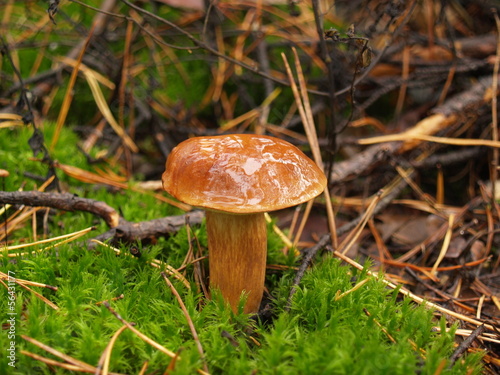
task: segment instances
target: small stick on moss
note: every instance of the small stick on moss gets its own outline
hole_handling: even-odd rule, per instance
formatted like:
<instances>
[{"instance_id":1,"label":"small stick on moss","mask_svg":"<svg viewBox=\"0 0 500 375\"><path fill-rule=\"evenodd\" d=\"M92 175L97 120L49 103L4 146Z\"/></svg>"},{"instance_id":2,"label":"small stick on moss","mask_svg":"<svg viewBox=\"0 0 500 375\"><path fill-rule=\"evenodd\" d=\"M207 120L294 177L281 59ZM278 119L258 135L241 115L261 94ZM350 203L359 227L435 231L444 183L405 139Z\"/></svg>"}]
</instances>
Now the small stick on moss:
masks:
<instances>
[{"instance_id":1,"label":"small stick on moss","mask_svg":"<svg viewBox=\"0 0 500 375\"><path fill-rule=\"evenodd\" d=\"M188 215L192 224L200 224L205 214L200 211L194 211L184 215L166 217L137 223L130 222L119 216L116 210L103 202L91 199L83 198L67 193L46 193L37 191L21 192L8 192L0 191L0 204L4 203L37 207L47 207L69 211L82 211L91 213L102 218L108 225L112 229L94 238L100 241L105 241L110 239L128 241L134 241L147 239L176 232L185 224L185 219ZM93 249L96 245L87 241L87 249Z\"/></svg>"},{"instance_id":2,"label":"small stick on moss","mask_svg":"<svg viewBox=\"0 0 500 375\"><path fill-rule=\"evenodd\" d=\"M451 368L456 361L472 344L474 340L484 332L485 328L486 328L484 324L483 324L479 326L459 345L450 358L450 362L449 367Z\"/></svg>"},{"instance_id":3,"label":"small stick on moss","mask_svg":"<svg viewBox=\"0 0 500 375\"><path fill-rule=\"evenodd\" d=\"M7 204L25 205L32 207L49 207L67 211L83 211L92 213L104 219L111 228L119 226L121 219L117 211L105 203L91 199L81 198L75 195L68 193L51 193L35 191L22 191L10 192L0 191L0 203Z\"/></svg>"},{"instance_id":4,"label":"small stick on moss","mask_svg":"<svg viewBox=\"0 0 500 375\"><path fill-rule=\"evenodd\" d=\"M396 341L392 335L388 332L386 328L382 326L382 325L377 319L373 318L372 318L373 322L378 326L391 342L396 343ZM363 308L364 313L369 317L372 317L371 314L366 308Z\"/></svg>"},{"instance_id":5,"label":"small stick on moss","mask_svg":"<svg viewBox=\"0 0 500 375\"><path fill-rule=\"evenodd\" d=\"M122 294L116 297L111 298L113 299L109 299L112 301L116 301L124 298L124 294ZM103 304L104 301L98 301L100 302L96 302L95 305L98 306L102 304Z\"/></svg>"}]
</instances>

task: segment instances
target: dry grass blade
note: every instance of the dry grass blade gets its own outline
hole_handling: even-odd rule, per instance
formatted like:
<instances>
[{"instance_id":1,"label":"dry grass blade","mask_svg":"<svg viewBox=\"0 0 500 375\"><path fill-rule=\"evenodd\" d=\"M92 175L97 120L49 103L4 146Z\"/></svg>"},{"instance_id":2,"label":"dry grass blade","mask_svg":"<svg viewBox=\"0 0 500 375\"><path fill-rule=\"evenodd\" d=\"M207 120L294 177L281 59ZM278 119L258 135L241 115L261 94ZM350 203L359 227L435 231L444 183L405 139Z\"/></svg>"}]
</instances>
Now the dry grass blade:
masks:
<instances>
[{"instance_id":1,"label":"dry grass blade","mask_svg":"<svg viewBox=\"0 0 500 375\"><path fill-rule=\"evenodd\" d=\"M222 91L224 82L226 78L227 61L219 56L217 68L215 72L214 87L211 100L215 102L219 101ZM224 52L225 47L224 46L222 31L221 27L215 27L215 37L218 51Z\"/></svg>"},{"instance_id":2,"label":"dry grass blade","mask_svg":"<svg viewBox=\"0 0 500 375\"><path fill-rule=\"evenodd\" d=\"M181 351L182 350L179 350L176 357L173 358L168 365L163 374L164 375L170 375L172 371L174 371L177 361L178 357L179 359L179 355Z\"/></svg>"},{"instance_id":3,"label":"dry grass blade","mask_svg":"<svg viewBox=\"0 0 500 375\"><path fill-rule=\"evenodd\" d=\"M315 160L322 170L324 169L319 143L316 131L314 124L314 120L311 108L304 76L302 70L299 57L295 48L293 48L295 66L299 85L302 103L304 110L305 115L307 120L304 124L305 129L308 140ZM296 105L299 105L298 101Z\"/></svg>"},{"instance_id":4,"label":"dry grass blade","mask_svg":"<svg viewBox=\"0 0 500 375\"><path fill-rule=\"evenodd\" d=\"M95 375L109 375L109 366L111 355L112 349L118 337L124 330L128 328L127 326L122 326L115 332L106 347L102 354L97 366L95 373Z\"/></svg>"},{"instance_id":5,"label":"dry grass blade","mask_svg":"<svg viewBox=\"0 0 500 375\"><path fill-rule=\"evenodd\" d=\"M292 242L288 239L288 238L281 230L277 225L273 224L272 227L273 227L273 231L278 235L285 245L285 246L289 248L293 246ZM268 213L264 213L265 217L267 223L270 224L272 223L272 219Z\"/></svg>"},{"instance_id":6,"label":"dry grass blade","mask_svg":"<svg viewBox=\"0 0 500 375\"><path fill-rule=\"evenodd\" d=\"M429 195L425 194L415 181L410 177L413 174L414 170L413 168L404 169L397 165L395 168L399 174L406 182L416 193L422 201L427 203L431 207L436 207L436 203Z\"/></svg>"},{"instance_id":7,"label":"dry grass blade","mask_svg":"<svg viewBox=\"0 0 500 375\"><path fill-rule=\"evenodd\" d=\"M401 115L407 91L408 83L408 79L410 71L410 46L408 45L404 47L402 55L403 55L402 62L403 63L402 68L401 80L403 82L400 88L396 105L395 112L395 118L399 118Z\"/></svg>"},{"instance_id":8,"label":"dry grass blade","mask_svg":"<svg viewBox=\"0 0 500 375\"><path fill-rule=\"evenodd\" d=\"M81 366L70 364L62 362L47 358L42 356L25 350L21 350L21 354L25 355L39 361L44 363L50 366L59 367L66 370L87 373L93 373L95 372L91 370L86 368L82 368Z\"/></svg>"},{"instance_id":9,"label":"dry grass blade","mask_svg":"<svg viewBox=\"0 0 500 375\"><path fill-rule=\"evenodd\" d=\"M17 226L30 219L32 215L41 209L41 207L27 208L29 207L22 207L17 211L10 216L5 223L1 223L0 228L5 226L7 227L6 231L0 232L0 240L4 240L5 236L13 232Z\"/></svg>"},{"instance_id":10,"label":"dry grass blade","mask_svg":"<svg viewBox=\"0 0 500 375\"><path fill-rule=\"evenodd\" d=\"M423 141L460 146L481 146L495 148L495 149L500 148L500 141L489 140L485 139L468 139L441 137L419 134L409 134L401 133L403 134L398 134L361 139L357 142L362 145L367 145L386 142L392 142L399 141L410 142L410 140L417 141Z\"/></svg>"},{"instance_id":11,"label":"dry grass blade","mask_svg":"<svg viewBox=\"0 0 500 375\"><path fill-rule=\"evenodd\" d=\"M24 256L28 254L33 254L40 253L45 251L50 250L59 246L73 241L85 235L91 230L94 228L93 227L77 232L73 233L72 236L66 238L62 241L55 243L50 246L38 250L30 251L32 252L14 253L10 253L6 255L9 257L13 257Z\"/></svg>"},{"instance_id":12,"label":"dry grass blade","mask_svg":"<svg viewBox=\"0 0 500 375\"><path fill-rule=\"evenodd\" d=\"M374 318L372 318L374 322L381 330L391 342L396 343L396 341L392 335L388 332L386 328L382 326L378 320ZM365 308L363 308L364 313L369 317L371 317L371 315L369 311Z\"/></svg>"},{"instance_id":13,"label":"dry grass blade","mask_svg":"<svg viewBox=\"0 0 500 375\"><path fill-rule=\"evenodd\" d=\"M88 83L94 97L96 103L99 109L104 117L108 122L115 132L123 141L132 152L138 152L139 150L137 146L115 119L105 99L96 77L88 72L85 72L85 77Z\"/></svg>"},{"instance_id":14,"label":"dry grass blade","mask_svg":"<svg viewBox=\"0 0 500 375\"><path fill-rule=\"evenodd\" d=\"M106 300L103 304L114 316L124 324L135 334L144 341L155 348L172 358L173 358L177 355L175 353L167 349L158 343L148 337L135 328L134 328L132 324L128 322L124 319L111 307Z\"/></svg>"},{"instance_id":15,"label":"dry grass blade","mask_svg":"<svg viewBox=\"0 0 500 375\"><path fill-rule=\"evenodd\" d=\"M259 110L257 109L253 109L235 118L228 121L219 127L221 132L226 131L227 131L248 120L252 120L256 118L259 114Z\"/></svg>"},{"instance_id":16,"label":"dry grass blade","mask_svg":"<svg viewBox=\"0 0 500 375\"><path fill-rule=\"evenodd\" d=\"M358 140L358 144L365 145L385 142L398 141L403 141L404 143L402 149L406 151L414 148L420 144L420 139L417 137L423 137L428 135L437 133L439 131L444 129L456 121L456 117L454 115L447 117L442 114L438 113L425 118L406 131L398 134L387 135L362 139Z\"/></svg>"},{"instance_id":17,"label":"dry grass blade","mask_svg":"<svg viewBox=\"0 0 500 375\"><path fill-rule=\"evenodd\" d=\"M491 136L493 142L499 142L497 105L498 99L497 100L498 86L498 74L500 66L500 20L497 11L494 9L494 14L497 31L497 46L492 82L492 92L494 93L492 97L492 110ZM492 160L490 162L491 167L490 170L490 178L492 189L492 201L491 199L492 206L497 208L497 215L500 215L500 211L498 207L495 203L496 191L497 187L496 186L498 174L499 153L499 149L494 149L491 156Z\"/></svg>"},{"instance_id":18,"label":"dry grass blade","mask_svg":"<svg viewBox=\"0 0 500 375\"><path fill-rule=\"evenodd\" d=\"M30 218L35 213L41 208L39 207L33 208L29 208L22 206L6 220L6 221L0 224L0 228L5 227L9 228L4 233L0 234L0 240L6 237L4 236L10 233L14 230L17 225ZM56 176L52 176L45 181L37 190L42 192L52 183ZM6 210L12 206L9 204L4 204L0 209L0 214L4 214ZM21 216L16 219L14 218L19 215ZM19 191L23 191L20 187Z\"/></svg>"},{"instance_id":19,"label":"dry grass blade","mask_svg":"<svg viewBox=\"0 0 500 375\"><path fill-rule=\"evenodd\" d=\"M499 298L494 295L492 295L491 298L493 302L499 311L500 311L500 302Z\"/></svg>"},{"instance_id":20,"label":"dry grass blade","mask_svg":"<svg viewBox=\"0 0 500 375\"><path fill-rule=\"evenodd\" d=\"M478 336L478 338L482 340L487 341L498 344L500 344L500 339L498 338L498 334L494 333L496 334L486 332ZM466 337L471 335L473 331L468 329L460 329L460 328L455 331L455 335L462 336ZM436 326L432 328L436 331L441 331L441 328ZM448 327L447 331L451 330Z\"/></svg>"},{"instance_id":21,"label":"dry grass blade","mask_svg":"<svg viewBox=\"0 0 500 375\"><path fill-rule=\"evenodd\" d=\"M0 113L0 120L6 120L0 122L0 129L5 128L9 128L15 126L22 126L25 124L22 120L22 116L16 114L8 113Z\"/></svg>"},{"instance_id":22,"label":"dry grass blade","mask_svg":"<svg viewBox=\"0 0 500 375\"><path fill-rule=\"evenodd\" d=\"M313 118L308 96L307 88L305 82L300 63L296 50L294 49L295 64L297 72L300 88L300 94L295 81L290 66L284 53L281 54L296 103L313 155L313 157L317 165L324 171L324 168ZM325 202L327 211L328 221L332 243L336 248L337 242L336 228L333 209L330 195L328 187L324 190Z\"/></svg>"},{"instance_id":23,"label":"dry grass blade","mask_svg":"<svg viewBox=\"0 0 500 375\"><path fill-rule=\"evenodd\" d=\"M51 144L50 149L53 150L57 144L63 124L65 123L74 94L74 86L78 75L79 67L83 57L92 37L94 29L93 25L81 49L77 60L73 70L70 77L67 88L59 114L57 119L55 131L52 140Z\"/></svg>"},{"instance_id":24,"label":"dry grass blade","mask_svg":"<svg viewBox=\"0 0 500 375\"><path fill-rule=\"evenodd\" d=\"M5 128L10 128L16 126L24 126L24 123L21 121L14 120L10 121L4 121L0 122L0 129Z\"/></svg>"},{"instance_id":25,"label":"dry grass blade","mask_svg":"<svg viewBox=\"0 0 500 375\"><path fill-rule=\"evenodd\" d=\"M313 200L311 200L307 202L305 210L298 228L293 241L293 246L296 247L301 237L312 208L313 204Z\"/></svg>"},{"instance_id":26,"label":"dry grass blade","mask_svg":"<svg viewBox=\"0 0 500 375\"><path fill-rule=\"evenodd\" d=\"M450 243L453 230L453 227L455 215L454 214L450 214L448 222L448 228L446 232L440 252L436 261L432 268L431 273L435 276L437 273L437 269L439 265L444 258L448 249Z\"/></svg>"},{"instance_id":27,"label":"dry grass blade","mask_svg":"<svg viewBox=\"0 0 500 375\"><path fill-rule=\"evenodd\" d=\"M204 371L208 373L208 367L205 358L205 354L195 327L193 322L181 297L177 291L172 283L164 272L160 273L176 298L180 306L187 321L197 347L201 359L202 359Z\"/></svg>"},{"instance_id":28,"label":"dry grass blade","mask_svg":"<svg viewBox=\"0 0 500 375\"><path fill-rule=\"evenodd\" d=\"M264 108L268 106L278 97L281 92L281 88L277 88L267 97L265 99L260 106L249 111L231 120L220 126L220 131L225 131L229 130L233 128L244 121L256 118L261 113Z\"/></svg>"},{"instance_id":29,"label":"dry grass blade","mask_svg":"<svg viewBox=\"0 0 500 375\"><path fill-rule=\"evenodd\" d=\"M379 193L372 199L369 205L365 211L362 218L356 226L348 235L340 245L339 244L338 251L344 255L355 243L361 234L368 221L371 217L383 193Z\"/></svg>"},{"instance_id":30,"label":"dry grass blade","mask_svg":"<svg viewBox=\"0 0 500 375\"><path fill-rule=\"evenodd\" d=\"M71 238L75 236L80 237L78 236L84 235L95 229L94 227L88 227L88 228L78 231L63 235L51 238L30 243L10 246L7 247L6 250L9 251L20 249L24 249L25 248L42 244L50 243L56 241Z\"/></svg>"}]
</instances>

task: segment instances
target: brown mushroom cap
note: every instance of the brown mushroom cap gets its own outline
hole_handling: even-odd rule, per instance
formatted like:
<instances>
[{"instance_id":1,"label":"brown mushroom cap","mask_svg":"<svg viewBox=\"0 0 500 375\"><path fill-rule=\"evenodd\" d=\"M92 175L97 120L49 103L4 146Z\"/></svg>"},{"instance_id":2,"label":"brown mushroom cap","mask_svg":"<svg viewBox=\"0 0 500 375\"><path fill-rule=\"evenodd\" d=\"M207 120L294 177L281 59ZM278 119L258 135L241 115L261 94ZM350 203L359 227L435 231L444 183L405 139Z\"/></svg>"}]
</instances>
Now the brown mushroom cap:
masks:
<instances>
[{"instance_id":1,"label":"brown mushroom cap","mask_svg":"<svg viewBox=\"0 0 500 375\"><path fill-rule=\"evenodd\" d=\"M248 213L272 211L296 205L308 201L321 193L325 188L327 181L325 176L315 163L290 143L274 137L238 134L220 136L191 138L181 143L173 149L167 160L166 169L162 177L164 189L177 199L191 205L234 213Z\"/></svg>"}]
</instances>

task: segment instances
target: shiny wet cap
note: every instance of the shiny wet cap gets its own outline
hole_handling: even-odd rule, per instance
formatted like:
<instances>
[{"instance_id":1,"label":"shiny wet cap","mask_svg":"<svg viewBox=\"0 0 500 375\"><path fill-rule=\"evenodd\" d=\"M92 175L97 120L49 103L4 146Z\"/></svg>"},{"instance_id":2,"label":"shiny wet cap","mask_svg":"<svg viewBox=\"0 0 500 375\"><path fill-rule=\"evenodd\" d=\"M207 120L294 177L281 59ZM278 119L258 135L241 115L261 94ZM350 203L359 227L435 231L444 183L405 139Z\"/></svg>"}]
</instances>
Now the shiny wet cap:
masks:
<instances>
[{"instance_id":1,"label":"shiny wet cap","mask_svg":"<svg viewBox=\"0 0 500 375\"><path fill-rule=\"evenodd\" d=\"M300 204L314 198L323 191L327 183L326 177L316 164L296 147L285 141L274 137L243 134L233 134L220 136L191 138L181 143L173 149L167 160L166 169L162 177L164 189L174 197L185 203L195 206L234 213L248 213L272 211Z\"/></svg>"}]
</instances>

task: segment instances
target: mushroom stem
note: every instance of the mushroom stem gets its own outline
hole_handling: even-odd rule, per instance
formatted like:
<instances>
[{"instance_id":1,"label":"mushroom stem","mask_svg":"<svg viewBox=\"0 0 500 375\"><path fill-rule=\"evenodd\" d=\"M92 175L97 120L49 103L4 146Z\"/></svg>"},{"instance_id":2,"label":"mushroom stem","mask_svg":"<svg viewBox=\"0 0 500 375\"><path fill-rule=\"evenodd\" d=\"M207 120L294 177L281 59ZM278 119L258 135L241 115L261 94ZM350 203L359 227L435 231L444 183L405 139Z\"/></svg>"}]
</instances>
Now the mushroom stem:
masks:
<instances>
[{"instance_id":1,"label":"mushroom stem","mask_svg":"<svg viewBox=\"0 0 500 375\"><path fill-rule=\"evenodd\" d=\"M240 214L241 215L230 214L218 211L206 211L206 223L208 238L209 254L210 286L220 290L223 297L230 305L235 313L241 296L244 291L248 295L244 310L245 313L254 313L258 312L264 289L264 285L267 251L267 231L264 213Z\"/></svg>"}]
</instances>

